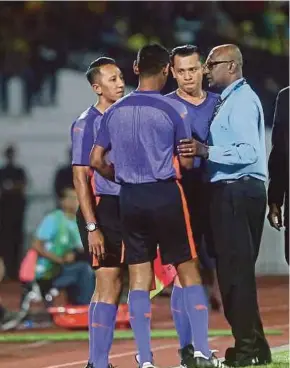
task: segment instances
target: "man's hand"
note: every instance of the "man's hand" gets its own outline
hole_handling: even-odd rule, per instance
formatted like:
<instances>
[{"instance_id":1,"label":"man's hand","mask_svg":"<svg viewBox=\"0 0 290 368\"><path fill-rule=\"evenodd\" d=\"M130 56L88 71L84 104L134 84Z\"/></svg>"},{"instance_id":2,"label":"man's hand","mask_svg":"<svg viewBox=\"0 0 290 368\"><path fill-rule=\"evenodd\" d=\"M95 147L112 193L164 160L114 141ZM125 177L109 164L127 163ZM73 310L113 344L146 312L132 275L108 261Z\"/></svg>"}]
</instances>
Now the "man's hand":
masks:
<instances>
[{"instance_id":1,"label":"man's hand","mask_svg":"<svg viewBox=\"0 0 290 368\"><path fill-rule=\"evenodd\" d=\"M98 229L97 230L89 232L88 233L88 239L89 249L90 253L92 253L99 259L103 259L105 254L104 239L102 232Z\"/></svg>"},{"instance_id":2,"label":"man's hand","mask_svg":"<svg viewBox=\"0 0 290 368\"><path fill-rule=\"evenodd\" d=\"M193 139L184 139L180 141L180 145L177 148L178 153L180 156L187 157L192 157L197 156L202 157L206 159L208 158L208 146L192 138Z\"/></svg>"},{"instance_id":3,"label":"man's hand","mask_svg":"<svg viewBox=\"0 0 290 368\"><path fill-rule=\"evenodd\" d=\"M67 253L65 256L64 254L63 261L65 263L69 263L67 264L75 262L75 257L76 259L75 253L71 252Z\"/></svg>"},{"instance_id":4,"label":"man's hand","mask_svg":"<svg viewBox=\"0 0 290 368\"><path fill-rule=\"evenodd\" d=\"M269 207L269 212L267 217L270 224L273 227L277 230L280 231L280 229L282 226L282 220L281 207L280 207L276 204L270 204Z\"/></svg>"}]
</instances>

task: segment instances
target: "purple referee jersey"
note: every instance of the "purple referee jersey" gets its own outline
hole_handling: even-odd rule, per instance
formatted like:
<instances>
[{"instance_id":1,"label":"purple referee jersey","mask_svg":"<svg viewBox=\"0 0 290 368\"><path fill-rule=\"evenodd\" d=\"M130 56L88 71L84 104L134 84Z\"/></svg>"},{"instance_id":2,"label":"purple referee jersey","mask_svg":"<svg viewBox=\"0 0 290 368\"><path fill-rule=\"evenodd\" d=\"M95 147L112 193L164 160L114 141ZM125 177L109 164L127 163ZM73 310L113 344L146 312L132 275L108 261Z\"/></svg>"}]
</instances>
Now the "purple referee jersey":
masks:
<instances>
[{"instance_id":1,"label":"purple referee jersey","mask_svg":"<svg viewBox=\"0 0 290 368\"><path fill-rule=\"evenodd\" d=\"M105 148L112 147L112 156L115 169L115 178L118 183L131 183L135 184L144 183L151 183L161 180L165 180L176 177L176 172L173 165L173 158L175 150L181 139L191 138L191 130L188 122L185 118L187 114L187 110L184 104L164 96L158 92L152 91L134 91L113 105L106 111L102 120L100 129L95 140L95 144Z\"/></svg>"},{"instance_id":2,"label":"purple referee jersey","mask_svg":"<svg viewBox=\"0 0 290 368\"><path fill-rule=\"evenodd\" d=\"M205 100L199 105L195 105L183 99L174 91L166 96L175 100L184 103L187 109L188 113L185 119L187 120L191 127L192 137L204 143L207 141L209 133L209 123L211 119L215 105L216 105L219 95L211 92L207 92L207 96ZM201 164L201 158L195 157L194 162L194 168L199 168Z\"/></svg>"},{"instance_id":3,"label":"purple referee jersey","mask_svg":"<svg viewBox=\"0 0 290 368\"><path fill-rule=\"evenodd\" d=\"M100 125L103 115L93 106L91 106L79 116L79 117L73 124L71 128L72 152L72 165L90 166L90 153L94 143L95 138L100 127ZM104 178L95 171L94 172L94 189L96 195L119 195L120 189L119 185ZM107 158L110 162L110 151Z\"/></svg>"}]
</instances>

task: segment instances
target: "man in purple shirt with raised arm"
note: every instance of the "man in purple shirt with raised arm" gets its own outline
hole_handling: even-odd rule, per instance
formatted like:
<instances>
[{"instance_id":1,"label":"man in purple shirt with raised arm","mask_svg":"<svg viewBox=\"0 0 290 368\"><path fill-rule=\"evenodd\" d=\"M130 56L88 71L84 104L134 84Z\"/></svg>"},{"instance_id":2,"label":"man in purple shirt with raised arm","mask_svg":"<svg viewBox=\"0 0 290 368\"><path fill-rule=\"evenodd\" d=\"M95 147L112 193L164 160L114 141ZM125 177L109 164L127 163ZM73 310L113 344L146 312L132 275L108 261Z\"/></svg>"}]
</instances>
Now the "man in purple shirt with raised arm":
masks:
<instances>
[{"instance_id":1,"label":"man in purple shirt with raised arm","mask_svg":"<svg viewBox=\"0 0 290 368\"><path fill-rule=\"evenodd\" d=\"M125 259L129 266L130 282L129 302L130 320L139 352L141 368L154 368L150 345L150 323L151 309L149 293L153 277L153 261L156 257L157 243L159 247L163 264L174 264L184 290L185 305L189 316L191 329L197 355L188 362L187 368L215 367L217 364L209 349L208 342L208 314L207 301L199 273L194 243L191 231L189 215L183 191L176 179L177 175L173 165L173 157L180 140L191 137L191 128L185 119L187 111L182 103L161 95L160 91L165 85L169 71L169 52L160 45L148 45L139 50L134 66L134 71L139 77L139 86L136 90L115 104L105 112L91 155L91 164L102 176L121 184L120 203L122 230L126 250ZM192 168L193 161L180 158L180 165L188 169ZM107 149L111 149L114 165L106 163L105 156Z\"/></svg>"},{"instance_id":2,"label":"man in purple shirt with raised arm","mask_svg":"<svg viewBox=\"0 0 290 368\"><path fill-rule=\"evenodd\" d=\"M91 172L89 160L90 153L105 110L124 95L124 80L120 70L112 58L102 57L91 63L86 74L87 78L98 98L98 102L83 112L73 124L71 130L72 141L73 171L74 183L80 204L80 208L77 213L77 221L83 245L92 263L96 276L96 288L91 300L89 311L89 360L86 368L107 368L112 366L108 363L108 358L113 339L113 334L118 303L120 296L122 284L122 273L121 266L123 253L119 205L119 185L105 179L96 172L91 176ZM94 180L94 190L93 190L90 179ZM110 154L106 159L110 160Z\"/></svg>"},{"instance_id":3,"label":"man in purple shirt with raised arm","mask_svg":"<svg viewBox=\"0 0 290 368\"><path fill-rule=\"evenodd\" d=\"M166 96L181 102L186 106L188 113L185 118L190 125L192 136L204 144L207 140L209 132L209 123L219 96L218 94L203 90L202 86L203 76L203 71L200 52L196 45L182 45L174 48L171 52L170 57L171 71L177 83L178 87L175 91ZM212 244L212 240L210 235L209 216L206 204L208 200L207 186L204 179L204 164L203 159L199 157L195 157L194 162L194 166L192 170L181 170L182 176L181 183L184 190L189 209L193 234L197 249L197 253L201 264L201 273L204 285L207 286L211 308L217 310L219 307L219 302L214 290L215 278L215 265L213 260L208 254ZM186 356L192 352L192 338L189 326L189 320L185 308L183 295L183 290L180 286L178 278L176 278L174 287L171 296L171 309L176 328L178 332L180 344L181 367L186 367Z\"/></svg>"}]
</instances>

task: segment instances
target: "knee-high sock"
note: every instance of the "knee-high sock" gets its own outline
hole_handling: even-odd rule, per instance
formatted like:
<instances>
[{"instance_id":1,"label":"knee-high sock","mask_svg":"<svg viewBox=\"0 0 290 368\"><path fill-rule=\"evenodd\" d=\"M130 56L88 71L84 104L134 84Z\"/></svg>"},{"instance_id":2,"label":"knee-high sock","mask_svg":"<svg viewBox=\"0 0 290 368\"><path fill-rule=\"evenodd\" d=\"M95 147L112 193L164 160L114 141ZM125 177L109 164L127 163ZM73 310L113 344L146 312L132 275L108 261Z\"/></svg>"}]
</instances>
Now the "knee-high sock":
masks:
<instances>
[{"instance_id":1,"label":"knee-high sock","mask_svg":"<svg viewBox=\"0 0 290 368\"><path fill-rule=\"evenodd\" d=\"M92 365L93 361L93 340L93 330L92 326L93 316L93 312L96 304L95 302L91 302L89 308L88 314L89 330L89 361Z\"/></svg>"},{"instance_id":2,"label":"knee-high sock","mask_svg":"<svg viewBox=\"0 0 290 368\"><path fill-rule=\"evenodd\" d=\"M113 340L113 336L115 325L117 309L116 305L99 302L95 305L93 313L92 324L93 348L93 355L92 353L94 367L99 368L107 368L109 361L109 353Z\"/></svg>"},{"instance_id":3,"label":"knee-high sock","mask_svg":"<svg viewBox=\"0 0 290 368\"><path fill-rule=\"evenodd\" d=\"M179 341L181 349L190 344L192 344L193 338L192 340L191 328L189 318L185 307L184 298L183 288L174 285L171 297L171 310L176 330L178 334Z\"/></svg>"},{"instance_id":4,"label":"knee-high sock","mask_svg":"<svg viewBox=\"0 0 290 368\"><path fill-rule=\"evenodd\" d=\"M130 291L128 300L131 326L134 333L136 343L139 354L140 360L140 366L142 367L143 363L148 362L152 362L151 345L150 329L151 319L151 305L150 301L149 292L140 290L134 290Z\"/></svg>"},{"instance_id":5,"label":"knee-high sock","mask_svg":"<svg viewBox=\"0 0 290 368\"><path fill-rule=\"evenodd\" d=\"M210 357L211 353L209 348L208 339L208 304L206 295L204 289L203 285L195 285L183 288L184 298L185 307L188 315L191 327L191 331L193 339L195 351L200 352L206 357Z\"/></svg>"}]
</instances>

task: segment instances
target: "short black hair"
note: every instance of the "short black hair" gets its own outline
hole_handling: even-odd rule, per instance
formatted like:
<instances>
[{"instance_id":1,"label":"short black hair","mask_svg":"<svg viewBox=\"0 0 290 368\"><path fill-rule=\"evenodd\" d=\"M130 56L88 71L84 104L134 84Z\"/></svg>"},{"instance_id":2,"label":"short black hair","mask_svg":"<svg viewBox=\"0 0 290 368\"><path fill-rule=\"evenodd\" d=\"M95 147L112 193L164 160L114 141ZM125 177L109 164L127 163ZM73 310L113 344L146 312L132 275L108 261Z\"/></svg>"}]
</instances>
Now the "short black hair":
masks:
<instances>
[{"instance_id":1,"label":"short black hair","mask_svg":"<svg viewBox=\"0 0 290 368\"><path fill-rule=\"evenodd\" d=\"M149 44L151 45L146 45L139 50L137 56L137 63L140 75L152 76L158 74L165 66L169 64L169 54L168 50L164 47L158 44Z\"/></svg>"},{"instance_id":2,"label":"short black hair","mask_svg":"<svg viewBox=\"0 0 290 368\"><path fill-rule=\"evenodd\" d=\"M100 69L102 66L111 64L112 65L116 65L116 61L114 59L107 57L99 57L99 58L93 61L89 66L87 70L86 75L88 81L91 85L94 83L94 79L96 75L100 73Z\"/></svg>"},{"instance_id":3,"label":"short black hair","mask_svg":"<svg viewBox=\"0 0 290 368\"><path fill-rule=\"evenodd\" d=\"M59 192L57 196L58 199L61 200L65 198L67 194L67 191L70 190L75 190L75 188L73 184L71 183L72 184L68 184L63 187L59 190Z\"/></svg>"},{"instance_id":4,"label":"short black hair","mask_svg":"<svg viewBox=\"0 0 290 368\"><path fill-rule=\"evenodd\" d=\"M170 54L170 62L171 66L174 66L174 59L176 55L186 57L184 56L189 56L195 53L196 53L199 55L201 55L199 48L197 46L193 45L185 44L187 45L184 45L173 48Z\"/></svg>"}]
</instances>

